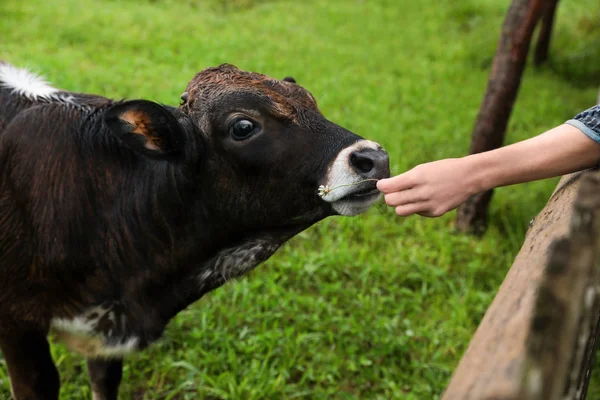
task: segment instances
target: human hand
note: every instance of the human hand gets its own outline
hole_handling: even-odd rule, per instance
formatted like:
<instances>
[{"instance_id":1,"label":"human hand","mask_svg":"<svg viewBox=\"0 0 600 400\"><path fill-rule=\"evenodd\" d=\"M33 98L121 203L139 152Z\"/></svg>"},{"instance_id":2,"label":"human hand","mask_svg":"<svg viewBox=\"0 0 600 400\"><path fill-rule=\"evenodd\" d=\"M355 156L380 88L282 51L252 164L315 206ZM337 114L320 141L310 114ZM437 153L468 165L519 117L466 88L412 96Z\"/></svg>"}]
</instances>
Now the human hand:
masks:
<instances>
[{"instance_id":1,"label":"human hand","mask_svg":"<svg viewBox=\"0 0 600 400\"><path fill-rule=\"evenodd\" d=\"M472 168L468 158L454 158L441 160L419 165L404 173L391 178L379 180L377 184L378 190L385 194L385 202L390 206L395 208L397 214L401 216L408 216L414 214L429 217L438 217L455 208L466 200L472 195L483 190L477 187L474 177L476 172Z\"/></svg>"}]
</instances>

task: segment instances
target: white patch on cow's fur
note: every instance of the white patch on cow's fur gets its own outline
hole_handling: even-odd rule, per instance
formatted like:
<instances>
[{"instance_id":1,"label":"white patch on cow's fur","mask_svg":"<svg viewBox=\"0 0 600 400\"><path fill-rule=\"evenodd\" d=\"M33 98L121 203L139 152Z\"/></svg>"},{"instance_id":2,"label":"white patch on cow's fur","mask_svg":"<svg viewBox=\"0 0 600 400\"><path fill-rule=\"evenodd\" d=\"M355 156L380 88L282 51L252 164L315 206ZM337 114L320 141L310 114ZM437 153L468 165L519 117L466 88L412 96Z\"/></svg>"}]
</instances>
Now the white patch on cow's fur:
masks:
<instances>
[{"instance_id":1,"label":"white patch on cow's fur","mask_svg":"<svg viewBox=\"0 0 600 400\"><path fill-rule=\"evenodd\" d=\"M207 281L213 274L213 270L211 269L206 269L200 276L200 280L203 281Z\"/></svg>"},{"instance_id":2,"label":"white patch on cow's fur","mask_svg":"<svg viewBox=\"0 0 600 400\"><path fill-rule=\"evenodd\" d=\"M8 88L14 95L25 97L33 101L38 101L50 103L57 103L85 107L87 106L78 104L74 96L68 92L60 90L51 86L44 78L25 69L18 68L8 64L0 62L0 88Z\"/></svg>"},{"instance_id":3,"label":"white patch on cow's fur","mask_svg":"<svg viewBox=\"0 0 600 400\"><path fill-rule=\"evenodd\" d=\"M13 93L33 99L38 99L42 98L47 99L51 98L53 94L56 94L59 90L51 86L41 77L27 70L18 68L8 64L0 63L0 86L12 90Z\"/></svg>"},{"instance_id":4,"label":"white patch on cow's fur","mask_svg":"<svg viewBox=\"0 0 600 400\"><path fill-rule=\"evenodd\" d=\"M323 186L331 188L336 188L322 198L326 201L332 203L332 206L340 215L351 216L359 214L368 210L370 206L379 199L381 195L366 197L362 201L354 199L352 200L344 199L344 197L356 191L356 187L352 186L345 186L337 188L338 186L352 184L365 179L359 175L350 164L350 156L353 152L365 149L381 150L381 146L373 141L365 140L360 140L352 145L343 149L336 157L330 166Z\"/></svg>"},{"instance_id":5,"label":"white patch on cow's fur","mask_svg":"<svg viewBox=\"0 0 600 400\"><path fill-rule=\"evenodd\" d=\"M126 317L122 314L118 316L110 307L101 305L87 309L83 313L72 318L53 318L51 322L52 329L56 332L58 339L66 344L70 349L87 357L101 357L105 358L122 357L137 350L139 339L134 336L125 337L121 336L114 338L111 337L117 330L118 323L122 328L126 322ZM107 332L103 332L99 331L99 323L102 318L106 318L113 326Z\"/></svg>"},{"instance_id":6,"label":"white patch on cow's fur","mask_svg":"<svg viewBox=\"0 0 600 400\"><path fill-rule=\"evenodd\" d=\"M121 358L138 350L139 339L136 337L131 337L125 339L121 342L114 344L105 344L105 346L101 347L96 354L96 357L107 358Z\"/></svg>"},{"instance_id":7,"label":"white patch on cow's fur","mask_svg":"<svg viewBox=\"0 0 600 400\"><path fill-rule=\"evenodd\" d=\"M84 336L93 334L95 326L96 321L86 320L79 316L72 319L60 318L52 319L51 326L55 329L62 332L67 332L71 334L76 335Z\"/></svg>"},{"instance_id":8,"label":"white patch on cow's fur","mask_svg":"<svg viewBox=\"0 0 600 400\"><path fill-rule=\"evenodd\" d=\"M221 250L211 261L198 277L201 284L205 284L208 279L215 277L227 281L243 275L256 267L261 262L269 256L258 257L259 253L263 252L269 255L273 253L279 246L266 240L254 240L242 244L238 246Z\"/></svg>"}]
</instances>

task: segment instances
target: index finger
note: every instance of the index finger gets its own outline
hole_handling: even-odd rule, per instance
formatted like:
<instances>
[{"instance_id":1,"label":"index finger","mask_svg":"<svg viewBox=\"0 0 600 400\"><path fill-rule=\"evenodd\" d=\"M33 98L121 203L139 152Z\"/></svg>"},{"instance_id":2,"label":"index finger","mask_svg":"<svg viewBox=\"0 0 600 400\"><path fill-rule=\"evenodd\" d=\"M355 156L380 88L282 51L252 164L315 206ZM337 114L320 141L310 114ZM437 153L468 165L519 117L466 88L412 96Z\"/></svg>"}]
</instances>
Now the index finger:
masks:
<instances>
[{"instance_id":1,"label":"index finger","mask_svg":"<svg viewBox=\"0 0 600 400\"><path fill-rule=\"evenodd\" d=\"M413 181L410 176L408 172L386 179L382 179L377 182L377 188L380 192L387 193L395 192L403 190L409 189L414 186Z\"/></svg>"}]
</instances>

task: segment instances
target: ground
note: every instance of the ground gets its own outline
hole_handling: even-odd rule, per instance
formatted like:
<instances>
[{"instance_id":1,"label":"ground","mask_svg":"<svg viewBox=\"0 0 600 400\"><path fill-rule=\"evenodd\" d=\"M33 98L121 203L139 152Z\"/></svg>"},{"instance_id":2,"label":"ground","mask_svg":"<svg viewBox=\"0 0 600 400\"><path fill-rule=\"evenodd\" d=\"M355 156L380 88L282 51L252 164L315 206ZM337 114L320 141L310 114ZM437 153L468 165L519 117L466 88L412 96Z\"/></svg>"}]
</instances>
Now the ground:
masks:
<instances>
[{"instance_id":1,"label":"ground","mask_svg":"<svg viewBox=\"0 0 600 400\"><path fill-rule=\"evenodd\" d=\"M490 228L482 239L454 233L452 213L438 219L400 218L382 204L361 217L328 219L298 236L255 272L210 294L173 320L161 342L127 360L122 394L124 399L428 399L439 397L520 246L528 223L544 205L557 179L497 189L490 212ZM508 0L374 0L290 1L228 0L182 1L168 0L128 1L90 0L3 0L0 4L0 59L36 70L58 87L120 98L147 98L175 105L186 84L199 69L225 62L278 77L293 76L315 95L326 117L364 136L382 143L390 153L393 172L398 173L425 161L464 155L468 149L471 131L483 93ZM549 66L527 70L508 131L508 142L525 139L561 123L595 103L600 74L598 4L597 0L562 0L560 4ZM52 352L61 373L63 399L90 399L83 360L55 344ZM0 400L9 393L5 366L0 357ZM600 396L600 374L595 373L590 399Z\"/></svg>"}]
</instances>

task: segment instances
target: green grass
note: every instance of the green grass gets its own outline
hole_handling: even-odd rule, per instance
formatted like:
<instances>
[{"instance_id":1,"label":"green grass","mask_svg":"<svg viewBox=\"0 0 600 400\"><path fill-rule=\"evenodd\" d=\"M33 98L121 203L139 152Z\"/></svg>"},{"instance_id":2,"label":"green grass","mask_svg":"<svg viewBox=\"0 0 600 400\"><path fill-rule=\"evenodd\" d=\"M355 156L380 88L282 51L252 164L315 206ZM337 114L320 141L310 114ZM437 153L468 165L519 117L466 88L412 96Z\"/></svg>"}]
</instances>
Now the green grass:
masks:
<instances>
[{"instance_id":1,"label":"green grass","mask_svg":"<svg viewBox=\"0 0 600 400\"><path fill-rule=\"evenodd\" d=\"M497 189L490 212L490 228L482 239L456 234L452 227L454 212L437 219L399 218L382 204L356 219L331 218L304 232L253 273L210 294L173 320L162 340L147 351L128 358L121 392L124 399L434 399L441 394L520 246L529 221L543 207L557 179ZM278 77L292 75L315 95L326 117L383 145L389 150L394 174L423 162L466 154L471 130L483 93L508 1L502 0L369 0L304 1L214 0L125 0L3 0L0 4L0 59L39 71L58 87L116 97L142 97L175 105L188 80L201 68L225 62ZM600 70L598 7L597 0L564 0L560 3L550 63L542 69L528 68L508 131L508 142L520 141L561 123L595 102ZM61 373L63 399L90 399L83 359L55 344L53 354ZM7 373L0 359L0 398L8 395ZM590 398L597 398L600 388L599 379L592 381Z\"/></svg>"}]
</instances>

